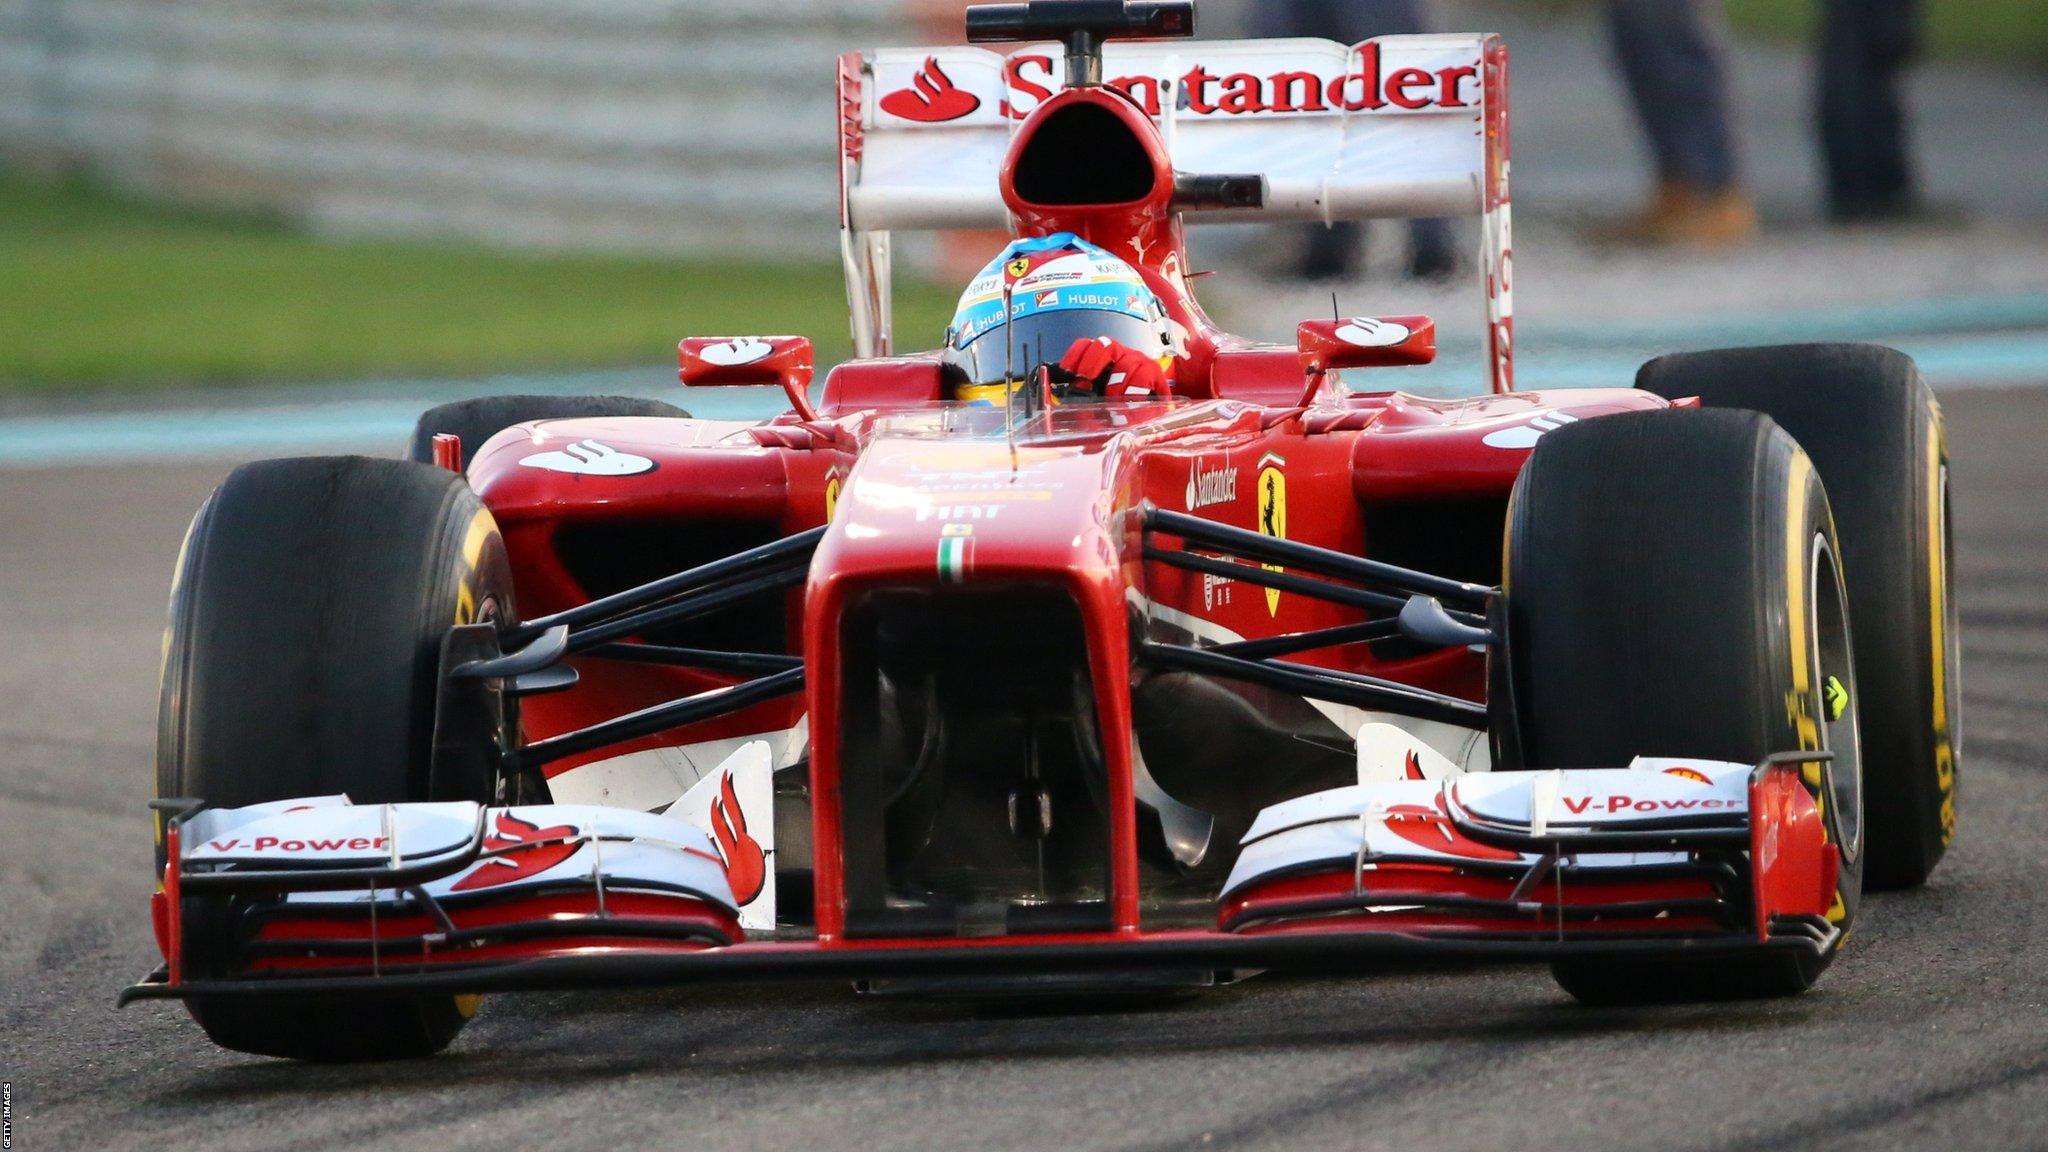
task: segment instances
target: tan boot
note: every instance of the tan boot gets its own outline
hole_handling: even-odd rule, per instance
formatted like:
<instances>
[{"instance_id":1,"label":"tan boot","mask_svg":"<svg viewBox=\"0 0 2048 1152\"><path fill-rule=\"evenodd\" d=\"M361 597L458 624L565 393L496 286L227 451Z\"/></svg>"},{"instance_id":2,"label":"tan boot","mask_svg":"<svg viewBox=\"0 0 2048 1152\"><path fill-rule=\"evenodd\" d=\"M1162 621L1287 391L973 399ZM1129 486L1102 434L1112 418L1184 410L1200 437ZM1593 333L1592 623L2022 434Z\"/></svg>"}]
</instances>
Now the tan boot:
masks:
<instances>
[{"instance_id":1,"label":"tan boot","mask_svg":"<svg viewBox=\"0 0 2048 1152\"><path fill-rule=\"evenodd\" d=\"M1699 248L1720 248L1740 246L1752 241L1758 229L1758 213L1749 196L1738 188L1697 197L1690 211L1666 221L1658 240L1669 245Z\"/></svg>"},{"instance_id":2,"label":"tan boot","mask_svg":"<svg viewBox=\"0 0 2048 1152\"><path fill-rule=\"evenodd\" d=\"M1691 210L1698 197L1690 187L1678 181L1664 180L1658 184L1650 204L1640 213L1623 219L1609 221L1595 229L1595 235L1601 240L1618 243L1641 244L1659 243L1667 221L1679 218Z\"/></svg>"},{"instance_id":3,"label":"tan boot","mask_svg":"<svg viewBox=\"0 0 2048 1152\"><path fill-rule=\"evenodd\" d=\"M1603 231L1603 238L1617 242L1644 245L1710 248L1738 246L1752 239L1758 227L1757 213L1747 194L1738 189L1706 194L1677 181L1662 182L1651 205L1641 214Z\"/></svg>"}]
</instances>

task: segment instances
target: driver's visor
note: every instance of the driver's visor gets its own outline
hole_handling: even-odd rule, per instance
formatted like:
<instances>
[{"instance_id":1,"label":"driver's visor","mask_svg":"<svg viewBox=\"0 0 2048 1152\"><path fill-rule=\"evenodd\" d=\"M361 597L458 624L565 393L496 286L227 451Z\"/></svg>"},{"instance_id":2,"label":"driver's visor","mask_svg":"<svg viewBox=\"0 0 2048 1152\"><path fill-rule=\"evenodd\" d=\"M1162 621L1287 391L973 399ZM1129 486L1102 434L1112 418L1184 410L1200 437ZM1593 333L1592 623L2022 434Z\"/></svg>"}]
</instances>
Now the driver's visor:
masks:
<instances>
[{"instance_id":1,"label":"driver's visor","mask_svg":"<svg viewBox=\"0 0 2048 1152\"><path fill-rule=\"evenodd\" d=\"M1151 321L1127 314L1089 309L1066 309L1033 313L987 331L954 352L953 362L965 373L967 386L988 386L1027 379L1041 365L1058 365L1075 341L1108 338L1127 347L1154 355L1162 354L1160 333Z\"/></svg>"}]
</instances>

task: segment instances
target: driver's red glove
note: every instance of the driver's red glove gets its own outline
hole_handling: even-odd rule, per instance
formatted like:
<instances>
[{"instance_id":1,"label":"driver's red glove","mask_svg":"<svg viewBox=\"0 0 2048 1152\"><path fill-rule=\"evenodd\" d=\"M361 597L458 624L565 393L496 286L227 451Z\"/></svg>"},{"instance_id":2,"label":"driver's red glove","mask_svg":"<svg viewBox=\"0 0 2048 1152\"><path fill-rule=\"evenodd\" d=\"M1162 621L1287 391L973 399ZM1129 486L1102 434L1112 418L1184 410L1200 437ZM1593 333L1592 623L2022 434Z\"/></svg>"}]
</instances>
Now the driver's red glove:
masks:
<instances>
[{"instance_id":1,"label":"driver's red glove","mask_svg":"<svg viewBox=\"0 0 2048 1152\"><path fill-rule=\"evenodd\" d=\"M1060 363L1061 370L1075 379L1082 389L1107 397L1163 395L1169 390L1166 375L1158 361L1106 337L1092 339L1084 338L1073 343Z\"/></svg>"}]
</instances>

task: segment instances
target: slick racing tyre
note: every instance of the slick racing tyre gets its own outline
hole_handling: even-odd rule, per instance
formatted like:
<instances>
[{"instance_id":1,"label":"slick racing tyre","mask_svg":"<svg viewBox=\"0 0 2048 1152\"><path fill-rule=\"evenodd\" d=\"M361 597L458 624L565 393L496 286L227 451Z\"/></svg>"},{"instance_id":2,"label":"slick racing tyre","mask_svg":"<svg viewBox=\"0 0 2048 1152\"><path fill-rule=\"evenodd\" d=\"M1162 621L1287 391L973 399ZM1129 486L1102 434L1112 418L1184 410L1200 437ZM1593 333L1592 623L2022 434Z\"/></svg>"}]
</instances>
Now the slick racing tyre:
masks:
<instances>
[{"instance_id":1,"label":"slick racing tyre","mask_svg":"<svg viewBox=\"0 0 2048 1152\"><path fill-rule=\"evenodd\" d=\"M218 808L344 792L357 804L427 799L439 653L444 634L456 623L514 618L509 564L495 523L462 479L425 465L359 457L268 460L237 468L200 509L188 532L172 588L160 699L156 789L160 796L198 799ZM193 1015L216 1043L239 1051L312 1060L364 1060L428 1055L445 1047L475 1010L476 998L420 995L342 1001L303 996L188 1002ZM196 977L232 978L239 946L237 908L187 899L187 970ZM479 731L476 740L499 740L503 733Z\"/></svg>"},{"instance_id":2,"label":"slick racing tyre","mask_svg":"<svg viewBox=\"0 0 2048 1152\"><path fill-rule=\"evenodd\" d=\"M1802 991L1827 967L1855 912L1861 889L1862 810L1856 679L1839 547L1822 483L1806 453L1768 418L1756 412L1667 410L1602 417L1545 434L1513 493L1507 540L1508 651L1522 755L1528 769L1621 767L1640 754L1752 763L1788 749L1829 749L1835 761L1806 773L1843 862L1827 950L1569 961L1553 966L1558 982L1580 1001L1616 1003L1783 995Z\"/></svg>"},{"instance_id":3,"label":"slick racing tyre","mask_svg":"<svg viewBox=\"0 0 2048 1152\"><path fill-rule=\"evenodd\" d=\"M434 463L433 439L436 434L455 434L460 438L462 467L466 470L483 444L501 430L526 421L609 416L688 418L688 411L659 400L611 396L502 395L472 399L440 405L420 415L409 443L407 458L415 462Z\"/></svg>"},{"instance_id":4,"label":"slick racing tyre","mask_svg":"<svg viewBox=\"0 0 2048 1152\"><path fill-rule=\"evenodd\" d=\"M1670 398L1698 396L1706 406L1761 410L1792 435L1811 456L1828 490L1841 540L1855 635L1867 791L1867 886L1883 890L1915 886L1927 880L1954 835L1960 740L1960 674L1947 456L1940 407L1910 357L1873 345L1839 344L1772 347L1673 355L1649 362L1639 373L1637 386Z\"/></svg>"}]
</instances>

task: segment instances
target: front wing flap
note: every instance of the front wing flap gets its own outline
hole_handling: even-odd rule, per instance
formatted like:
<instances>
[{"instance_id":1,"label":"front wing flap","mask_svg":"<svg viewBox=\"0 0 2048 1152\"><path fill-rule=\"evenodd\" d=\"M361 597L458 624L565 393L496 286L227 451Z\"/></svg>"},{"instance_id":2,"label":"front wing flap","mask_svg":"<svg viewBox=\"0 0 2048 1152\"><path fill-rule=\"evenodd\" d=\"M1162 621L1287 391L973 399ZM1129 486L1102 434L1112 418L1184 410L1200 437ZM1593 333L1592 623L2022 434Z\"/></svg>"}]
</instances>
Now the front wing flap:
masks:
<instances>
[{"instance_id":1,"label":"front wing flap","mask_svg":"<svg viewBox=\"0 0 2048 1152\"><path fill-rule=\"evenodd\" d=\"M690 950L731 944L743 936L726 866L704 830L676 818L593 805L482 806L468 802L353 805L344 797L324 797L230 809L184 809L166 821L166 869L152 909L167 980L366 975L626 951Z\"/></svg>"},{"instance_id":2,"label":"front wing flap","mask_svg":"<svg viewBox=\"0 0 2048 1152\"><path fill-rule=\"evenodd\" d=\"M596 806L439 803L355 806L338 797L175 814L166 824L167 863L154 917L167 964L122 1000L292 992L503 991L662 985L720 979L875 979L895 976L1028 975L1156 970L1353 969L1429 955L1521 962L1576 956L1829 949L1840 933L1830 920L1839 856L1801 769L1826 753L1775 756L1759 765L1643 760L1627 770L1479 773L1373 783L1293 800L1261 813L1219 898L1216 928L1017 937L746 941L727 868L710 836L680 818Z\"/></svg>"},{"instance_id":3,"label":"front wing flap","mask_svg":"<svg viewBox=\"0 0 2048 1152\"><path fill-rule=\"evenodd\" d=\"M1432 936L1565 941L1699 939L1744 935L1760 944L1786 933L1827 945L1840 860L1799 768L1822 754L1776 755L1761 765L1647 758L1626 769L1479 773L1375 782L1308 796L1266 809L1250 829L1220 902L1219 929L1234 932L1269 932L1345 926Z\"/></svg>"}]
</instances>

